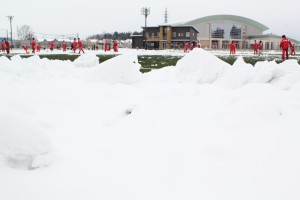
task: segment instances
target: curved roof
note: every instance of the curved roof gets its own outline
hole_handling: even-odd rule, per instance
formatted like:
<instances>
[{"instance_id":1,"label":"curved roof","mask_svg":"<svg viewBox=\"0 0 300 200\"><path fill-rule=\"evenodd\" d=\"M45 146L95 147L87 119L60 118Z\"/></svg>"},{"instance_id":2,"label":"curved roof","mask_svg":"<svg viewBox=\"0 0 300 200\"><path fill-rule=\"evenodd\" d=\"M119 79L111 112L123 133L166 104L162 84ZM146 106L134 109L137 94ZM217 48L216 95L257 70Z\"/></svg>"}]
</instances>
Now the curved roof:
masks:
<instances>
[{"instance_id":1,"label":"curved roof","mask_svg":"<svg viewBox=\"0 0 300 200\"><path fill-rule=\"evenodd\" d=\"M226 20L234 21L249 25L250 25L262 31L265 31L269 29L268 27L254 20L247 18L239 16L233 15L211 15L213 16L209 16L201 18L200 18L187 22L183 23L186 25L194 25L209 22L211 21Z\"/></svg>"}]
</instances>

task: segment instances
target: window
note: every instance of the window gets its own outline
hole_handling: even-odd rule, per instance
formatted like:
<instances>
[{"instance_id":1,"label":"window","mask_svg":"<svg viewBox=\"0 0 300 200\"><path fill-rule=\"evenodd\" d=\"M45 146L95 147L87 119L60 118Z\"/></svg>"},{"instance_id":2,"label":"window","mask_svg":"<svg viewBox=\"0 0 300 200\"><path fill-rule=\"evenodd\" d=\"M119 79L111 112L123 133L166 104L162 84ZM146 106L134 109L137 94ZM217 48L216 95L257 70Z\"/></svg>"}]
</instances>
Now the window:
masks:
<instances>
[{"instance_id":1,"label":"window","mask_svg":"<svg viewBox=\"0 0 300 200\"><path fill-rule=\"evenodd\" d=\"M242 32L242 25L238 24L227 23L223 24L213 23L211 25L211 37L214 38L234 39L242 39L242 35L245 36L246 36L246 30L243 30Z\"/></svg>"},{"instance_id":2,"label":"window","mask_svg":"<svg viewBox=\"0 0 300 200\"><path fill-rule=\"evenodd\" d=\"M155 36L153 32L152 34L152 38L156 37Z\"/></svg>"},{"instance_id":3,"label":"window","mask_svg":"<svg viewBox=\"0 0 300 200\"><path fill-rule=\"evenodd\" d=\"M173 36L175 39L176 35L176 32L173 32Z\"/></svg>"},{"instance_id":4,"label":"window","mask_svg":"<svg viewBox=\"0 0 300 200\"><path fill-rule=\"evenodd\" d=\"M186 37L189 38L190 36L190 32L186 32Z\"/></svg>"}]
</instances>

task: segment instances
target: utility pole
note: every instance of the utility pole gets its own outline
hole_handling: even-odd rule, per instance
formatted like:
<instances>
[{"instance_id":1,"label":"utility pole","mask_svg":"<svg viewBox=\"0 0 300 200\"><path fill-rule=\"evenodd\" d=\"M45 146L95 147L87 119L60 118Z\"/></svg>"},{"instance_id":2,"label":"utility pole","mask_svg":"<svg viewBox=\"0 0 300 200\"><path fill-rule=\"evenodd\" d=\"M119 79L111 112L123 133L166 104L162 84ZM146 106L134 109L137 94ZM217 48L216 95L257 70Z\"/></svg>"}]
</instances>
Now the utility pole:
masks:
<instances>
[{"instance_id":1,"label":"utility pole","mask_svg":"<svg viewBox=\"0 0 300 200\"><path fill-rule=\"evenodd\" d=\"M141 14L145 16L145 26L144 31L145 35L144 33L145 45L145 49L147 49L147 41L146 34L147 22L147 18L150 14L150 7L144 7L142 8L141 9Z\"/></svg>"},{"instance_id":2,"label":"utility pole","mask_svg":"<svg viewBox=\"0 0 300 200\"><path fill-rule=\"evenodd\" d=\"M165 22L163 23L167 24L168 22L168 16L169 16L167 8L165 8Z\"/></svg>"},{"instance_id":3,"label":"utility pole","mask_svg":"<svg viewBox=\"0 0 300 200\"><path fill-rule=\"evenodd\" d=\"M13 49L13 44L12 31L12 21L14 17L15 16L7 16L10 22L11 36L11 45Z\"/></svg>"},{"instance_id":4,"label":"utility pole","mask_svg":"<svg viewBox=\"0 0 300 200\"><path fill-rule=\"evenodd\" d=\"M150 16L150 7L145 7L141 8L141 14L145 16L145 27L147 27L147 18L149 14Z\"/></svg>"}]
</instances>

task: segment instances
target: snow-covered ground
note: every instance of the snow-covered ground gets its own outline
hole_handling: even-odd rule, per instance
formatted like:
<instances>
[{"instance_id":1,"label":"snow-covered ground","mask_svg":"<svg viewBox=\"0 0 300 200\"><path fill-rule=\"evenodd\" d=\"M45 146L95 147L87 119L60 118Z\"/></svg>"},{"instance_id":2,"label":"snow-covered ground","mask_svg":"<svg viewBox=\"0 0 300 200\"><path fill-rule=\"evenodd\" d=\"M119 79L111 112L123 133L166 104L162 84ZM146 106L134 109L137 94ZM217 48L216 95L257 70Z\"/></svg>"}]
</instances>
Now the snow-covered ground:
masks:
<instances>
[{"instance_id":1,"label":"snow-covered ground","mask_svg":"<svg viewBox=\"0 0 300 200\"><path fill-rule=\"evenodd\" d=\"M9 60L5 56L0 58L0 200L64 200L68 199L77 200L118 200L122 199L139 200L181 200L185 199L224 200L300 200L300 174L300 69L296 60L289 60L279 64L272 62L258 62L254 67L245 63L241 57L231 66L202 49L195 49L179 61L175 67L168 67L141 75L136 51L129 51L98 65L96 54L88 53L78 58L75 62L40 59L37 55L24 60L18 55Z\"/></svg>"}]
</instances>

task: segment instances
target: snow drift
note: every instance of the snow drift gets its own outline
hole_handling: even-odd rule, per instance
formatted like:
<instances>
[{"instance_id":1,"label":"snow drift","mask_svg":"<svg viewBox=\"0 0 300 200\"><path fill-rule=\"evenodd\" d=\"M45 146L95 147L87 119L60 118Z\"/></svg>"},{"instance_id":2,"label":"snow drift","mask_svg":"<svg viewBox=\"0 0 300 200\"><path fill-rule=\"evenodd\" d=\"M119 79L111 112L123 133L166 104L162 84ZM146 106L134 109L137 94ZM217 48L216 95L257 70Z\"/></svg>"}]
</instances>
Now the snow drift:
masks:
<instances>
[{"instance_id":1,"label":"snow drift","mask_svg":"<svg viewBox=\"0 0 300 200\"><path fill-rule=\"evenodd\" d=\"M142 75L139 70L141 66L138 62L137 55L135 54L125 54L113 58L102 63L98 66L95 69L91 70L91 75L87 77L88 80L94 82L103 82L111 84L120 83L128 84L130 83L134 83L140 81L142 77Z\"/></svg>"},{"instance_id":2,"label":"snow drift","mask_svg":"<svg viewBox=\"0 0 300 200\"><path fill-rule=\"evenodd\" d=\"M12 103L0 101L1 102L0 109L1 110L0 117L0 165L7 165L13 168L20 169L34 169L46 166L48 166L52 160L50 158L52 148L50 140L47 135L45 129L43 129L42 122L40 122L32 112L32 109L28 108L28 105L15 101Z\"/></svg>"},{"instance_id":3,"label":"snow drift","mask_svg":"<svg viewBox=\"0 0 300 200\"><path fill-rule=\"evenodd\" d=\"M298 122L300 117L300 69L296 61L288 60L281 64L273 62L259 62L254 66L248 65L240 57L232 67L203 50L195 49L178 62L177 66L154 71L147 74L140 73L136 54L126 54L116 57L101 64L95 63L95 55L85 55L80 67L73 62L67 61L51 61L34 57L27 59L22 59L17 55L10 60L0 56L0 175L1 199L17 200L22 198L36 200L71 199L75 200L88 199L153 199L162 200L169 199L254 200L299 200L300 176L300 126Z\"/></svg>"}]
</instances>

